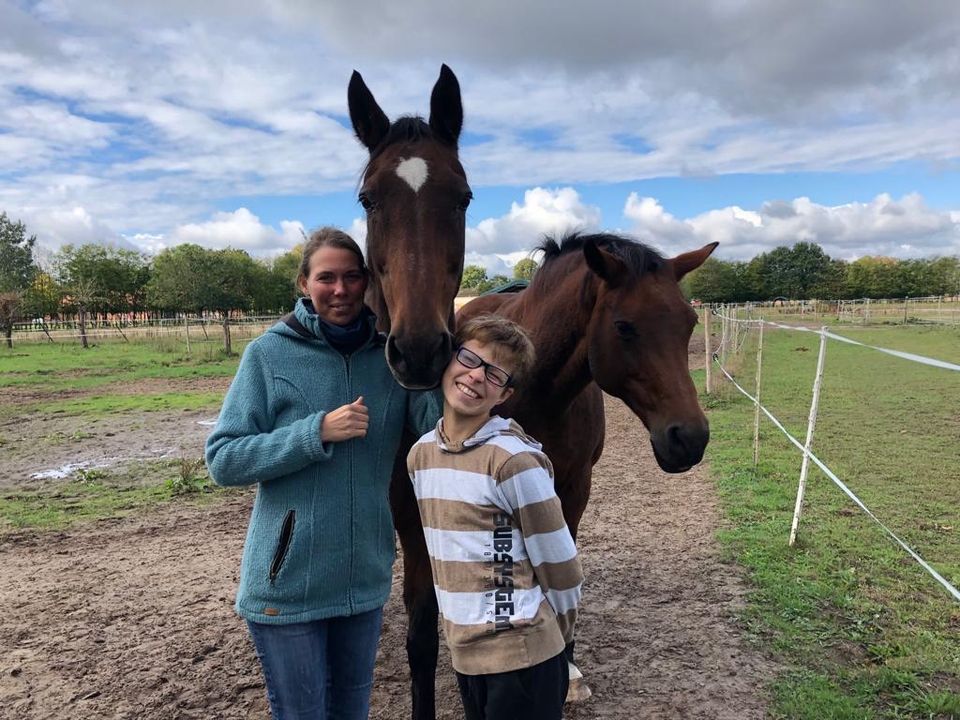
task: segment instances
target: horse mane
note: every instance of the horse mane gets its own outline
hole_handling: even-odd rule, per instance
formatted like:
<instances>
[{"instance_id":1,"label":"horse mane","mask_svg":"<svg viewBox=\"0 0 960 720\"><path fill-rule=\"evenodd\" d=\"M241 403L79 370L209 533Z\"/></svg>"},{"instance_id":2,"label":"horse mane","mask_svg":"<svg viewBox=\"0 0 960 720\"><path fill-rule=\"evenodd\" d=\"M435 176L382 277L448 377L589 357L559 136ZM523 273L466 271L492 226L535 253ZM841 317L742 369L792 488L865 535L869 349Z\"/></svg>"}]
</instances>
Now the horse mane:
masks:
<instances>
[{"instance_id":1,"label":"horse mane","mask_svg":"<svg viewBox=\"0 0 960 720\"><path fill-rule=\"evenodd\" d=\"M654 272L664 264L665 258L654 249L640 242L624 236L608 233L585 234L578 232L571 232L562 237L559 242L551 236L545 236L543 240L535 249L544 253L544 258L531 283L531 287L547 289L569 272L565 267L568 263L562 262L564 258L575 255L579 256L585 244L589 241L595 242L599 247L615 255L623 261L635 276L639 277L648 272Z\"/></svg>"}]
</instances>

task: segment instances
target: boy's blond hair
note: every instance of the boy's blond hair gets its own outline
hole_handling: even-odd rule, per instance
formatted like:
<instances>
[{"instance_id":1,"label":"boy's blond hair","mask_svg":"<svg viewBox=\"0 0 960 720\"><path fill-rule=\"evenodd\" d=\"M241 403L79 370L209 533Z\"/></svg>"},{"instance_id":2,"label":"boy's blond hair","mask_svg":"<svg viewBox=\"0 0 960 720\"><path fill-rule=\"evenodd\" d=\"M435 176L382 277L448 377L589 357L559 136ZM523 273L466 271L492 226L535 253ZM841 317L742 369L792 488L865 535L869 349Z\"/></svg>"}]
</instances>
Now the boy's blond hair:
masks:
<instances>
[{"instance_id":1,"label":"boy's blond hair","mask_svg":"<svg viewBox=\"0 0 960 720\"><path fill-rule=\"evenodd\" d=\"M525 330L518 324L509 319L491 314L481 314L458 326L455 336L455 345L458 347L471 340L475 340L483 344L497 346L495 352L498 361L508 363L512 370L510 385L516 387L524 383L533 367L536 357L535 348Z\"/></svg>"}]
</instances>

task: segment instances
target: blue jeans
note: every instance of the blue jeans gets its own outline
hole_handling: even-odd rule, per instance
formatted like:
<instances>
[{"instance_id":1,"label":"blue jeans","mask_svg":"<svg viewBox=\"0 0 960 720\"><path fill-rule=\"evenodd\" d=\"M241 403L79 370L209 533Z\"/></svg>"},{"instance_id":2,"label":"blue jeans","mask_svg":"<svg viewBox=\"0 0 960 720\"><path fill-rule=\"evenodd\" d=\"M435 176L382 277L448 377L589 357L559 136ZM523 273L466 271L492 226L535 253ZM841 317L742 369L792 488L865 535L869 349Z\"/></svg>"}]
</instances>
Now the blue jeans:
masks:
<instances>
[{"instance_id":1,"label":"blue jeans","mask_svg":"<svg viewBox=\"0 0 960 720\"><path fill-rule=\"evenodd\" d=\"M377 646L381 629L382 607L359 615L333 618L305 623L282 625L247 622L263 671L273 720L366 720L368 716Z\"/></svg>"}]
</instances>

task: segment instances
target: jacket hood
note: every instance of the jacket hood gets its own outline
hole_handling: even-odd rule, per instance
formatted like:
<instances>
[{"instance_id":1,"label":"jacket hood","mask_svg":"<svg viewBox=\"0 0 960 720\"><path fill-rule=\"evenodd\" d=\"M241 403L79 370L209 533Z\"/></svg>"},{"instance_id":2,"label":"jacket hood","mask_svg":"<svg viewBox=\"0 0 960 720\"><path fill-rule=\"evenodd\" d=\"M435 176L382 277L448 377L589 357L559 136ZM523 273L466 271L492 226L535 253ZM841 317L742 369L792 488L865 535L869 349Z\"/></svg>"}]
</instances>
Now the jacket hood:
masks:
<instances>
[{"instance_id":1,"label":"jacket hood","mask_svg":"<svg viewBox=\"0 0 960 720\"><path fill-rule=\"evenodd\" d=\"M327 339L321 327L319 317L314 310L311 300L307 298L299 298L291 314L295 321L299 323L301 329L296 329L285 322L286 316L266 331L297 339L303 339L307 338L318 341L329 346ZM377 317L365 304L361 311L361 316L371 329L371 336L374 342L385 342L385 335L376 330ZM306 335L297 330L306 331Z\"/></svg>"},{"instance_id":2,"label":"jacket hood","mask_svg":"<svg viewBox=\"0 0 960 720\"><path fill-rule=\"evenodd\" d=\"M472 436L461 442L452 442L447 439L443 431L443 424L442 417L438 422L436 428L436 441L439 448L445 452L458 453L484 444L496 437L512 436L521 439L524 443L539 451L543 448L541 444L526 434L521 426L514 420L494 415Z\"/></svg>"}]
</instances>

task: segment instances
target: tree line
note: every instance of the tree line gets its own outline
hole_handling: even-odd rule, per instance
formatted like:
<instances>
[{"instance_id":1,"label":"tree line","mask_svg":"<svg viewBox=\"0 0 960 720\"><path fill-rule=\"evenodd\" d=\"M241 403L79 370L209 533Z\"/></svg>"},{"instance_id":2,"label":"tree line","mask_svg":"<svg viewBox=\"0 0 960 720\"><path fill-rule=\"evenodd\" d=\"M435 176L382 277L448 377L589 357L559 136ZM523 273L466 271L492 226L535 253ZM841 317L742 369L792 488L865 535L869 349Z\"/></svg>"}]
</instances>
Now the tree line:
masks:
<instances>
[{"instance_id":1,"label":"tree line","mask_svg":"<svg viewBox=\"0 0 960 720\"><path fill-rule=\"evenodd\" d=\"M42 267L35 257L36 236L28 235L25 225L0 212L0 326L9 344L15 322L37 318L78 320L82 328L86 322L111 317L173 317L179 314L214 315L224 320L225 344L229 351L228 317L235 311L275 315L289 310L298 295L294 282L302 255L302 245L272 259L256 259L239 249L212 250L193 244L176 245L151 257L136 251L95 244L62 246ZM832 259L815 243L799 242L790 247L779 247L746 261L709 260L682 281L687 296L706 302L737 302L787 299L836 299L914 297L960 294L960 257L899 260L883 257L864 257L852 262ZM508 281L506 275L489 276L479 264L464 267L461 289L471 294L481 293ZM529 280L539 267L535 261L526 257L513 267L513 278Z\"/></svg>"},{"instance_id":2,"label":"tree line","mask_svg":"<svg viewBox=\"0 0 960 720\"><path fill-rule=\"evenodd\" d=\"M799 241L791 247L782 246L758 255L749 261L728 261L711 258L682 281L688 297L707 302L737 302L774 300L778 298L834 300L844 299L921 297L960 294L960 257L899 260L887 257L870 256L848 261L830 258L818 244Z\"/></svg>"},{"instance_id":3,"label":"tree line","mask_svg":"<svg viewBox=\"0 0 960 720\"><path fill-rule=\"evenodd\" d=\"M499 273L489 278L485 268L479 265L471 264L464 267L462 275L460 290L466 295L481 294L499 286L508 283L511 279ZM523 258L516 263L513 268L513 279L529 281L533 276L539 266L537 262L530 258Z\"/></svg>"},{"instance_id":4,"label":"tree line","mask_svg":"<svg viewBox=\"0 0 960 720\"><path fill-rule=\"evenodd\" d=\"M302 253L302 245L270 260L252 258L246 251L233 249L214 250L191 244L176 245L151 257L137 251L94 244L62 246L42 267L35 257L36 236L28 235L23 222L15 222L0 212L0 324L9 345L15 322L37 318L52 320L76 319L80 323L81 338L84 342L86 323L117 316L129 319L173 317L178 314L215 315L225 320L235 311L276 314L290 309L297 296L295 281ZM225 343L229 353L229 328L225 322Z\"/></svg>"}]
</instances>

